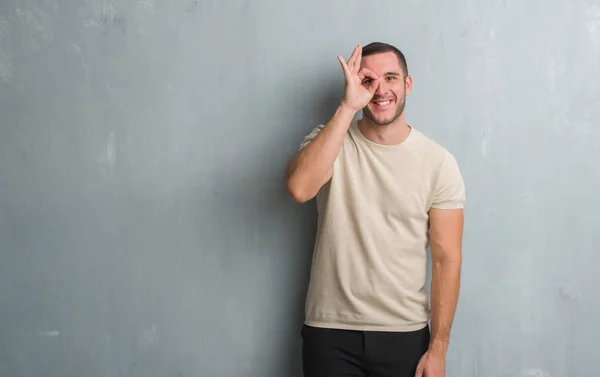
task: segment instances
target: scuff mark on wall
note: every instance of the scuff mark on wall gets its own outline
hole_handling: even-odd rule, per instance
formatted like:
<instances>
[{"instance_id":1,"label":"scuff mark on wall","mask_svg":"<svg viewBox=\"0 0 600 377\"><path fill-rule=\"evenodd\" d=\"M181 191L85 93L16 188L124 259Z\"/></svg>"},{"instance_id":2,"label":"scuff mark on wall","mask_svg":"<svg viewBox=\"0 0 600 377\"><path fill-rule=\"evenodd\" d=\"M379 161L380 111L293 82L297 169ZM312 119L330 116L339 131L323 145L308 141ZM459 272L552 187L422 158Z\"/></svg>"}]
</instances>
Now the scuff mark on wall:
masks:
<instances>
[{"instance_id":1,"label":"scuff mark on wall","mask_svg":"<svg viewBox=\"0 0 600 377\"><path fill-rule=\"evenodd\" d=\"M103 153L99 156L98 160L100 164L106 166L110 175L113 174L116 163L117 158L116 149L116 138L114 132L110 132L107 138Z\"/></svg>"},{"instance_id":2,"label":"scuff mark on wall","mask_svg":"<svg viewBox=\"0 0 600 377\"><path fill-rule=\"evenodd\" d=\"M12 75L13 69L13 60L11 55L7 50L9 49L5 45L9 39L9 28L7 20L0 18L0 80L5 81L9 81Z\"/></svg>"},{"instance_id":3,"label":"scuff mark on wall","mask_svg":"<svg viewBox=\"0 0 600 377\"><path fill-rule=\"evenodd\" d=\"M18 65L15 61L15 57L24 52L30 52L39 49L41 45L54 39L57 20L58 7L55 2L48 0L37 1L29 0L20 0L9 7L7 12L0 13L0 80L7 82L14 76L14 71ZM18 30L22 32L18 34L18 43L14 43L14 37L10 32L14 30ZM9 43L12 39L13 43Z\"/></svg>"},{"instance_id":4,"label":"scuff mark on wall","mask_svg":"<svg viewBox=\"0 0 600 377\"><path fill-rule=\"evenodd\" d=\"M600 52L600 5L594 4L589 8L588 12L588 18L587 25L588 33L592 41L598 52Z\"/></svg>"},{"instance_id":5,"label":"scuff mark on wall","mask_svg":"<svg viewBox=\"0 0 600 377\"><path fill-rule=\"evenodd\" d=\"M55 35L55 27L57 22L58 6L54 1L46 0L40 1L24 0L15 3L10 16L12 20L17 21L26 26L25 30L29 31L24 43L28 43L32 46L37 46L40 41L49 41L53 39Z\"/></svg>"},{"instance_id":6,"label":"scuff mark on wall","mask_svg":"<svg viewBox=\"0 0 600 377\"><path fill-rule=\"evenodd\" d=\"M142 342L143 345L148 346L154 345L156 341L157 335L157 329L156 325L151 326L153 327L144 330L144 334Z\"/></svg>"},{"instance_id":7,"label":"scuff mark on wall","mask_svg":"<svg viewBox=\"0 0 600 377\"><path fill-rule=\"evenodd\" d=\"M589 37L594 48L595 55L593 57L591 65L596 69L592 68L594 73L593 77L589 79L590 91L592 92L596 92L600 77L600 69L597 68L600 64L600 5L594 4L589 8L588 13L587 29Z\"/></svg>"},{"instance_id":8,"label":"scuff mark on wall","mask_svg":"<svg viewBox=\"0 0 600 377\"><path fill-rule=\"evenodd\" d=\"M199 6L199 2L196 0L194 1L192 1L190 5L186 8L185 13L192 14L196 14L198 10Z\"/></svg>"},{"instance_id":9,"label":"scuff mark on wall","mask_svg":"<svg viewBox=\"0 0 600 377\"><path fill-rule=\"evenodd\" d=\"M488 126L489 127L482 128L481 131L481 137L482 141L481 145L482 155L486 155L488 151L489 145L489 140L491 132L491 128Z\"/></svg>"},{"instance_id":10,"label":"scuff mark on wall","mask_svg":"<svg viewBox=\"0 0 600 377\"><path fill-rule=\"evenodd\" d=\"M575 293L567 288L563 287L559 287L557 293L561 301L566 302L577 302L578 300L578 294Z\"/></svg>"},{"instance_id":11,"label":"scuff mark on wall","mask_svg":"<svg viewBox=\"0 0 600 377\"><path fill-rule=\"evenodd\" d=\"M157 12L154 0L138 0L136 4L152 14L156 14Z\"/></svg>"},{"instance_id":12,"label":"scuff mark on wall","mask_svg":"<svg viewBox=\"0 0 600 377\"><path fill-rule=\"evenodd\" d=\"M81 49L79 45L77 44L73 44L72 43L71 48L75 53L78 57L81 63L82 68L84 72L86 78L86 82L90 83L90 75L89 68L87 64Z\"/></svg>"},{"instance_id":13,"label":"scuff mark on wall","mask_svg":"<svg viewBox=\"0 0 600 377\"><path fill-rule=\"evenodd\" d=\"M53 337L58 337L60 334L61 333L57 330L52 330L54 331L39 332L38 335L42 336Z\"/></svg>"},{"instance_id":14,"label":"scuff mark on wall","mask_svg":"<svg viewBox=\"0 0 600 377\"><path fill-rule=\"evenodd\" d=\"M518 377L551 377L549 373L546 371L542 369L536 368L529 368L522 370Z\"/></svg>"},{"instance_id":15,"label":"scuff mark on wall","mask_svg":"<svg viewBox=\"0 0 600 377\"><path fill-rule=\"evenodd\" d=\"M126 26L125 19L119 15L116 8L113 3L109 1L93 0L89 0L88 3L91 7L91 11L86 12L84 17L83 24L86 29L98 30L105 35L116 29L121 31L124 34L126 30Z\"/></svg>"}]
</instances>

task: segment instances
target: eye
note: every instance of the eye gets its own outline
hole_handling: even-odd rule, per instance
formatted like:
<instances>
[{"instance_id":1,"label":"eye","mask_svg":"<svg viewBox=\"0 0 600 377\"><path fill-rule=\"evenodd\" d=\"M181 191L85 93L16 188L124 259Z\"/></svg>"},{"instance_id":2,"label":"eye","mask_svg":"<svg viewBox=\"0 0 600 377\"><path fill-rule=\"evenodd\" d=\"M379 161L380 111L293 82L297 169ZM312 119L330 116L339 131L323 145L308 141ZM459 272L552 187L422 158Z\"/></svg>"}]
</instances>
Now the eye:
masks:
<instances>
[{"instance_id":1,"label":"eye","mask_svg":"<svg viewBox=\"0 0 600 377\"><path fill-rule=\"evenodd\" d=\"M362 81L363 84L368 83L369 83L373 80L369 78L366 79Z\"/></svg>"},{"instance_id":2,"label":"eye","mask_svg":"<svg viewBox=\"0 0 600 377\"><path fill-rule=\"evenodd\" d=\"M389 76L385 78L389 81L394 80L397 78L394 76Z\"/></svg>"}]
</instances>

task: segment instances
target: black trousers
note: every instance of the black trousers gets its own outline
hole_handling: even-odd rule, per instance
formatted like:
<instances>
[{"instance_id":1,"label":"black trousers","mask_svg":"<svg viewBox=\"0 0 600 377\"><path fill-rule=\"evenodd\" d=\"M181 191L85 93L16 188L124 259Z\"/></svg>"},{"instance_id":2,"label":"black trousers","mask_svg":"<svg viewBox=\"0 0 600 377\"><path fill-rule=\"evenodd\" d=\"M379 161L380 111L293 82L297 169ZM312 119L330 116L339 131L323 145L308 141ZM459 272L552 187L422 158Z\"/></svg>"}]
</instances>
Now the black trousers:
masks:
<instances>
[{"instance_id":1,"label":"black trousers","mask_svg":"<svg viewBox=\"0 0 600 377\"><path fill-rule=\"evenodd\" d=\"M312 327L304 325L301 332L303 341L302 351L304 377L414 377L419 360L428 349L430 337L430 332L428 326L420 330L408 332L379 332L327 329Z\"/></svg>"}]
</instances>

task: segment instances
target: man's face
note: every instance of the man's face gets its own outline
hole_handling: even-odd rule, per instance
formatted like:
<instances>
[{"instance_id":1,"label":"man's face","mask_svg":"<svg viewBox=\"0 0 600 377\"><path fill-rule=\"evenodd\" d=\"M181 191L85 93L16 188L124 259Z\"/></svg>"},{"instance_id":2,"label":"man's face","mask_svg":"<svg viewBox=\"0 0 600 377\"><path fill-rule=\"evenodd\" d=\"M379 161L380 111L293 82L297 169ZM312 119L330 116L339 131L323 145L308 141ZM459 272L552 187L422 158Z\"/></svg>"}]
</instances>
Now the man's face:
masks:
<instances>
[{"instance_id":1,"label":"man's face","mask_svg":"<svg viewBox=\"0 0 600 377\"><path fill-rule=\"evenodd\" d=\"M411 90L411 82L410 77L405 78L398 57L392 52L364 56L361 61L361 68L366 68L372 71L378 76L379 84L378 88L371 101L363 110L363 114L375 124L381 126L388 125L397 119L404 111L406 95ZM372 80L368 78L362 83L367 87L371 84Z\"/></svg>"}]
</instances>

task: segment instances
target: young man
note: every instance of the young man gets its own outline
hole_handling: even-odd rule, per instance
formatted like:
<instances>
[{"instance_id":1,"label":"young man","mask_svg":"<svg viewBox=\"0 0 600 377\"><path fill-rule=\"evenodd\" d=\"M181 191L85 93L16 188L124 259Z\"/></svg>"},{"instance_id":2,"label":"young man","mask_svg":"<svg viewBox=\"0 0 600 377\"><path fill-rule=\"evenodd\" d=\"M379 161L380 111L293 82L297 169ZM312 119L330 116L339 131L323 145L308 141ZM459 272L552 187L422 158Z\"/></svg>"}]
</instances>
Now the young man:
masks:
<instances>
[{"instance_id":1,"label":"young man","mask_svg":"<svg viewBox=\"0 0 600 377\"><path fill-rule=\"evenodd\" d=\"M317 126L304 140L286 170L286 182L289 195L300 204L316 197L318 212L318 229L306 305L306 319L302 331L304 376L311 377L369 376L374 377L444 377L445 359L459 291L465 188L456 159L445 149L406 122L404 113L405 99L413 87L404 55L392 45L373 43L364 47L357 46L348 61L338 56L345 78L344 95L335 113L326 125ZM431 249L432 277L430 298L425 290L427 246ZM361 110L364 116L355 122L354 115Z\"/></svg>"}]
</instances>

